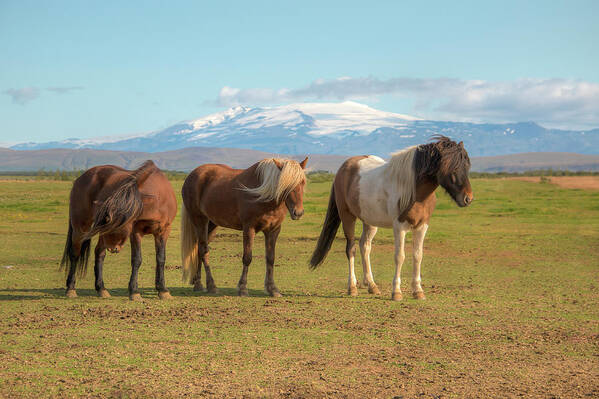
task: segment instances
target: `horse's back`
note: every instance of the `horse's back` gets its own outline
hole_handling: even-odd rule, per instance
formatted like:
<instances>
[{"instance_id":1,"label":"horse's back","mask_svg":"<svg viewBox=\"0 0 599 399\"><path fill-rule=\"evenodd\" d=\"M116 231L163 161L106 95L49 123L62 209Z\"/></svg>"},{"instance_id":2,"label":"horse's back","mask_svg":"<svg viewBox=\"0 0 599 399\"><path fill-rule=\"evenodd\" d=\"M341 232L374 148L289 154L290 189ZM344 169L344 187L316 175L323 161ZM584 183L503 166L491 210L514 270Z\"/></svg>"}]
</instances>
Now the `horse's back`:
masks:
<instances>
[{"instance_id":1,"label":"horse's back","mask_svg":"<svg viewBox=\"0 0 599 399\"><path fill-rule=\"evenodd\" d=\"M144 210L140 218L158 221L168 226L176 216L177 204L175 193L169 180L160 169L157 168L138 188L142 194L144 203Z\"/></svg>"},{"instance_id":2,"label":"horse's back","mask_svg":"<svg viewBox=\"0 0 599 399\"><path fill-rule=\"evenodd\" d=\"M86 171L74 181L70 196L70 209L69 213L73 224L83 230L92 224L94 203L106 195L106 187L117 183L128 175L125 169L112 165L101 165L90 168Z\"/></svg>"},{"instance_id":3,"label":"horse's back","mask_svg":"<svg viewBox=\"0 0 599 399\"><path fill-rule=\"evenodd\" d=\"M195 217L199 215L204 215L216 224L221 226L233 228L240 228L238 203L237 198L240 193L240 186L236 180L242 170L234 169L227 165L221 164L205 164L198 167L191 172L186 179L183 185L182 192L183 202L188 212Z\"/></svg>"},{"instance_id":4,"label":"horse's back","mask_svg":"<svg viewBox=\"0 0 599 399\"><path fill-rule=\"evenodd\" d=\"M186 178L182 189L183 199L186 204L193 199L199 199L204 193L208 191L214 186L222 185L224 183L228 182L238 175L240 171L223 164L203 164L194 169Z\"/></svg>"},{"instance_id":5,"label":"horse's back","mask_svg":"<svg viewBox=\"0 0 599 399\"><path fill-rule=\"evenodd\" d=\"M338 209L342 212L348 212L357 217L361 217L362 213L360 202L361 184L361 179L364 169L364 163L369 164L375 161L371 156L363 155L361 156L355 156L348 159L342 164L337 173L334 182L335 197ZM376 160L381 160L377 156Z\"/></svg>"},{"instance_id":6,"label":"horse's back","mask_svg":"<svg viewBox=\"0 0 599 399\"><path fill-rule=\"evenodd\" d=\"M99 165L89 169L76 179L71 190L70 203L70 215L72 222L83 230L92 223L95 205L110 196L123 180L130 176L132 171L113 165ZM140 193L144 194L144 212L141 217L158 220L165 219L169 225L176 215L176 197L169 181L159 168L155 168L139 186Z\"/></svg>"}]
</instances>

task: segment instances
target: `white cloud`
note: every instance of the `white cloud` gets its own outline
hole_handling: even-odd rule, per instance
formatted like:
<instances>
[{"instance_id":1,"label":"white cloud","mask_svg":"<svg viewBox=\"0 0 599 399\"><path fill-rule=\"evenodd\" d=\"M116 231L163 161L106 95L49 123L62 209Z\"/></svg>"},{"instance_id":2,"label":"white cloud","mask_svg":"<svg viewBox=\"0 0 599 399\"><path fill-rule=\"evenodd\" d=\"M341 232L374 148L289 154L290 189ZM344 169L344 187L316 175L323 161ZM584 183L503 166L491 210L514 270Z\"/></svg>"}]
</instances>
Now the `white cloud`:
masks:
<instances>
[{"instance_id":1,"label":"white cloud","mask_svg":"<svg viewBox=\"0 0 599 399\"><path fill-rule=\"evenodd\" d=\"M11 88L3 91L2 93L8 95L12 98L13 103L24 105L29 102L38 98L41 94L41 90L36 87L24 87L22 88ZM44 90L57 94L66 94L75 91L85 89L81 86L65 86L61 87L49 87Z\"/></svg>"},{"instance_id":2,"label":"white cloud","mask_svg":"<svg viewBox=\"0 0 599 399\"><path fill-rule=\"evenodd\" d=\"M412 101L412 112L434 119L482 122L501 122L534 121L549 127L576 128L599 128L599 84L579 80L557 79L521 79L513 81L496 82L479 80L464 80L447 78L431 79L397 78L383 80L372 77L362 78L344 77L330 80L317 79L305 87L293 89L284 88L280 89L260 88L241 89L224 86L218 97L213 103L222 106L272 104L311 100L356 100L365 99L374 100L383 95L398 96Z\"/></svg>"},{"instance_id":3,"label":"white cloud","mask_svg":"<svg viewBox=\"0 0 599 399\"><path fill-rule=\"evenodd\" d=\"M59 94L65 94L70 92L73 91L83 90L83 86L68 86L64 87L50 87L46 88L46 90Z\"/></svg>"},{"instance_id":4,"label":"white cloud","mask_svg":"<svg viewBox=\"0 0 599 399\"><path fill-rule=\"evenodd\" d=\"M5 90L1 93L11 96L13 103L24 105L29 102L39 97L40 93L39 89L35 87L23 87L25 88L13 89L13 88Z\"/></svg>"}]
</instances>

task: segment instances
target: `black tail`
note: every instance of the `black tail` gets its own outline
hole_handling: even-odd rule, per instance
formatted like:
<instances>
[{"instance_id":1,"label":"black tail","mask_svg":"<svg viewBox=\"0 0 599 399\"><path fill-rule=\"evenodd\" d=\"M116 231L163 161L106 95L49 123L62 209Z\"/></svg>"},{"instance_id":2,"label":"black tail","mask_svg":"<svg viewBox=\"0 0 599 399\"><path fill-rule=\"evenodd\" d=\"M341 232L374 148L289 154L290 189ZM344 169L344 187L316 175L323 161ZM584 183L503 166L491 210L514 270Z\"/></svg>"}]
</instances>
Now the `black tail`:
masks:
<instances>
[{"instance_id":1,"label":"black tail","mask_svg":"<svg viewBox=\"0 0 599 399\"><path fill-rule=\"evenodd\" d=\"M321 232L318 241L317 245L312 255L310 262L310 268L314 269L323 262L331 247L334 240L341 221L336 204L334 186L332 188L327 211Z\"/></svg>"},{"instance_id":2,"label":"black tail","mask_svg":"<svg viewBox=\"0 0 599 399\"><path fill-rule=\"evenodd\" d=\"M87 239L83 241L78 255L74 254L72 237L73 235L73 230L70 219L66 243L62 258L60 265L60 269L65 269L65 273L68 273L70 269L74 266L79 277L85 275L87 268L91 245L91 240Z\"/></svg>"},{"instance_id":3,"label":"black tail","mask_svg":"<svg viewBox=\"0 0 599 399\"><path fill-rule=\"evenodd\" d=\"M113 193L103 202L97 210L94 216L94 220L90 230L85 234L85 239L89 239L96 234L105 234L119 229L128 223L138 218L143 209L143 205L142 196L139 190L139 184L149 177L154 171L158 170L153 161L146 161L142 166L133 172L123 180Z\"/></svg>"}]
</instances>

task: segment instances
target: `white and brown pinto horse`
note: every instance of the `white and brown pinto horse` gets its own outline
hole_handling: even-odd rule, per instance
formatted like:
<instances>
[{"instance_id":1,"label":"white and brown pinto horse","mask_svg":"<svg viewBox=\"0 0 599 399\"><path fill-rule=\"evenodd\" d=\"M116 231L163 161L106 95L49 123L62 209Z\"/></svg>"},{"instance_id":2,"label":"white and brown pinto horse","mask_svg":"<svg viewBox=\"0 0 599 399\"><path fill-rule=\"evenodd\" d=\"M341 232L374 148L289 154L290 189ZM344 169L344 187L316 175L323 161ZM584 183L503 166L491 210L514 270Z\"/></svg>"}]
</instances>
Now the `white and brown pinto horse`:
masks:
<instances>
[{"instance_id":1,"label":"white and brown pinto horse","mask_svg":"<svg viewBox=\"0 0 599 399\"><path fill-rule=\"evenodd\" d=\"M264 289L268 294L275 297L281 295L274 282L274 263L276 242L287 210L294 221L298 219L304 214L303 201L303 194L306 181L304 170L307 162L307 158L300 163L294 160L272 158L263 160L244 170L236 169L220 164L209 164L198 166L186 179L182 188L183 205L181 227L181 251L183 263L183 278L194 285L194 290L202 290L201 279L201 266L203 262L206 273L206 285L208 292L215 292L216 288L208 262L208 243L214 238L216 227L220 226L243 231L243 270L238 285L238 295L248 297L247 282L248 269L252 259L252 250L255 234L263 231L265 238L266 272Z\"/></svg>"},{"instance_id":2,"label":"white and brown pinto horse","mask_svg":"<svg viewBox=\"0 0 599 399\"><path fill-rule=\"evenodd\" d=\"M420 270L423 253L423 242L436 201L435 190L440 184L460 207L468 206L474 200L468 176L471 163L462 142L457 143L444 136L435 136L431 143L410 147L393 154L388 163L376 156L356 156L345 161L338 171L332 187L328 208L320 236L310 262L312 269L322 263L330 248L341 223L347 241L346 252L349 264L348 295L357 296L357 282L354 270L355 245L354 240L355 221L358 217L363 223L363 231L360 241L363 269L363 283L368 286L369 293L380 294L379 290L374 281L370 263L371 242L377 231L377 227L393 227L395 241L395 275L393 281L392 300L402 300L400 278L401 268L405 258L404 244L406 233L411 229L413 233L413 259L412 294L415 299L425 299L421 283Z\"/></svg>"}]
</instances>

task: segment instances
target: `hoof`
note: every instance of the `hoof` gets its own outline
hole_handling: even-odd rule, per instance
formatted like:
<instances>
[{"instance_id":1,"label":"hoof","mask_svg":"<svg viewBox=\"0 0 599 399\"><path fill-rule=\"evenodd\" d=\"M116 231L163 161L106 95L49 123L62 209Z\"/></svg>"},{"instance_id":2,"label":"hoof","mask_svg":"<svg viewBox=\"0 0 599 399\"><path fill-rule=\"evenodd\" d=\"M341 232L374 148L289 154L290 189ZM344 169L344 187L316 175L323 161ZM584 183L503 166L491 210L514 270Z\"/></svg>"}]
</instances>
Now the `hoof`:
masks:
<instances>
[{"instance_id":1,"label":"hoof","mask_svg":"<svg viewBox=\"0 0 599 399\"><path fill-rule=\"evenodd\" d=\"M101 298L110 298L111 296L109 292L105 289L100 289L102 290L97 291L98 296Z\"/></svg>"},{"instance_id":2,"label":"hoof","mask_svg":"<svg viewBox=\"0 0 599 399\"><path fill-rule=\"evenodd\" d=\"M238 289L238 296L243 297L249 297L249 294L247 288L243 288L245 289Z\"/></svg>"},{"instance_id":3,"label":"hoof","mask_svg":"<svg viewBox=\"0 0 599 399\"><path fill-rule=\"evenodd\" d=\"M159 299L164 300L169 300L173 299L169 291L162 291L164 292L159 292L158 295Z\"/></svg>"},{"instance_id":4,"label":"hoof","mask_svg":"<svg viewBox=\"0 0 599 399\"><path fill-rule=\"evenodd\" d=\"M395 301L401 301L403 298L403 296L401 292L396 292L392 293L392 300Z\"/></svg>"},{"instance_id":5,"label":"hoof","mask_svg":"<svg viewBox=\"0 0 599 399\"><path fill-rule=\"evenodd\" d=\"M197 284L194 284L193 289L194 292L202 292L204 291L203 287L201 283Z\"/></svg>"},{"instance_id":6,"label":"hoof","mask_svg":"<svg viewBox=\"0 0 599 399\"><path fill-rule=\"evenodd\" d=\"M368 286L368 290L369 294L380 295L381 293L379 289L375 284Z\"/></svg>"},{"instance_id":7,"label":"hoof","mask_svg":"<svg viewBox=\"0 0 599 399\"><path fill-rule=\"evenodd\" d=\"M77 296L76 290L72 289L68 289L66 292L66 297L69 298L76 298Z\"/></svg>"},{"instance_id":8,"label":"hoof","mask_svg":"<svg viewBox=\"0 0 599 399\"><path fill-rule=\"evenodd\" d=\"M268 295L270 295L272 297L279 298L277 297L282 297L282 294L277 290L275 291L266 291Z\"/></svg>"},{"instance_id":9,"label":"hoof","mask_svg":"<svg viewBox=\"0 0 599 399\"><path fill-rule=\"evenodd\" d=\"M424 300L426 298L424 293L423 291L419 291L417 292L413 292L412 295L414 299L420 300Z\"/></svg>"},{"instance_id":10,"label":"hoof","mask_svg":"<svg viewBox=\"0 0 599 399\"><path fill-rule=\"evenodd\" d=\"M350 286L348 289L348 295L352 296L354 297L358 295L358 290L356 286Z\"/></svg>"},{"instance_id":11,"label":"hoof","mask_svg":"<svg viewBox=\"0 0 599 399\"><path fill-rule=\"evenodd\" d=\"M208 285L207 290L206 292L211 294L215 294L219 292L218 291L217 287L213 285L214 286L209 286Z\"/></svg>"},{"instance_id":12,"label":"hoof","mask_svg":"<svg viewBox=\"0 0 599 399\"><path fill-rule=\"evenodd\" d=\"M134 293L129 295L129 299L132 301L141 301L143 300L140 294L138 293Z\"/></svg>"}]
</instances>

